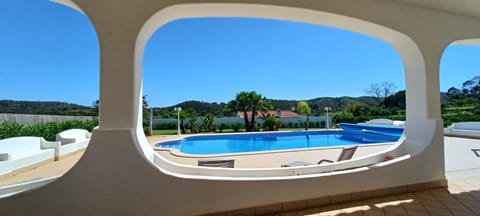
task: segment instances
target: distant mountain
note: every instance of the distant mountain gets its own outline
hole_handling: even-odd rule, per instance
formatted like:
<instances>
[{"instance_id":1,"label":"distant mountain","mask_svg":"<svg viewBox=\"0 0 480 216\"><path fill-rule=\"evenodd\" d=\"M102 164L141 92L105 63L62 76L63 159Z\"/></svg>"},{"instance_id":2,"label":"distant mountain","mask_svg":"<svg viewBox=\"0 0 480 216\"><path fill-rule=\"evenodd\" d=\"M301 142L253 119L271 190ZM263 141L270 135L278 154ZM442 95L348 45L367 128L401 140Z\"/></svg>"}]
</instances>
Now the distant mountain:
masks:
<instances>
[{"instance_id":1,"label":"distant mountain","mask_svg":"<svg viewBox=\"0 0 480 216\"><path fill-rule=\"evenodd\" d=\"M190 109L194 110L200 115L204 115L207 113L211 113L219 117L225 117L234 116L236 113L230 113L225 111L226 103L210 103L198 101L186 101L173 106L157 108L154 108L154 116L158 117L167 118L173 118L177 115L173 108L180 106L183 110ZM331 107L331 110L334 111L340 110L347 106L350 103L361 103L369 105L374 105L375 101L373 97L364 96L362 97L348 97L323 97L307 100L306 100L313 112L312 115L317 115L324 112L324 107ZM296 109L299 100L291 100L271 99L271 103L275 109L288 110Z\"/></svg>"},{"instance_id":2,"label":"distant mountain","mask_svg":"<svg viewBox=\"0 0 480 216\"><path fill-rule=\"evenodd\" d=\"M180 107L184 110L190 109L195 110L195 112L202 116L208 113L211 113L218 117L229 116L229 113L225 111L226 103L212 103L197 101L191 100L193 101L186 101L173 106L157 108L153 108L155 117L169 118L178 116L176 115L178 114L174 110L175 107Z\"/></svg>"},{"instance_id":3,"label":"distant mountain","mask_svg":"<svg viewBox=\"0 0 480 216\"><path fill-rule=\"evenodd\" d=\"M314 113L319 112L323 112L325 107L331 107L332 110L340 110L347 106L350 103L361 103L369 105L375 105L375 98L366 96L360 97L349 97L345 96L343 97L323 97L307 100L306 101ZM296 109L297 103L298 105L299 100L271 100L273 106L277 109L285 110L289 110Z\"/></svg>"},{"instance_id":4,"label":"distant mountain","mask_svg":"<svg viewBox=\"0 0 480 216\"><path fill-rule=\"evenodd\" d=\"M0 113L5 113L28 114L37 114L60 115L83 116L96 116L97 114L96 109L89 107L70 103L58 102L49 102L27 101L1 100L0 101Z\"/></svg>"},{"instance_id":5,"label":"distant mountain","mask_svg":"<svg viewBox=\"0 0 480 216\"><path fill-rule=\"evenodd\" d=\"M16 101L12 100L0 100L0 113L34 114L66 115L81 116L97 116L97 110L91 107L84 106L70 103L58 102ZM153 108L155 117L170 118L175 118L177 114L174 108L180 106L184 110L189 109L193 110L198 114L202 116L208 113L211 113L218 117L227 117L234 116L236 113L230 113L225 111L226 103L211 103L191 100L193 101L186 101L169 107ZM324 107L331 107L331 111L337 111L342 109L350 103L361 103L369 105L374 105L375 101L373 97L364 96L362 97L343 97L323 97L307 100L306 100L312 110L314 116L324 112ZM292 100L270 99L275 109L288 110L296 109L299 100Z\"/></svg>"}]
</instances>

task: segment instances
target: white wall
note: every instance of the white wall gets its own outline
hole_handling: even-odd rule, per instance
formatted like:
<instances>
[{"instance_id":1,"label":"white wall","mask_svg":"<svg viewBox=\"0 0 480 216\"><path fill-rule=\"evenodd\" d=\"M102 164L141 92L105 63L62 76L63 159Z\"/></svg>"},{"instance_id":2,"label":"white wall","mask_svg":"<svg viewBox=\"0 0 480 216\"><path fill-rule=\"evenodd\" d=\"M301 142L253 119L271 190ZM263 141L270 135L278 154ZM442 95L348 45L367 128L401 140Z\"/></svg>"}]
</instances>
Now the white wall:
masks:
<instances>
[{"instance_id":1,"label":"white wall","mask_svg":"<svg viewBox=\"0 0 480 216\"><path fill-rule=\"evenodd\" d=\"M114 1L76 0L77 5L89 17L96 29L100 41L101 57L100 128L94 132L90 145L84 156L74 168L57 181L33 191L1 200L0 215L193 215L326 196L444 179L444 155L438 77L440 57L445 47L451 42L462 39L480 38L479 19L442 12L386 0L333 0L311 1L283 0L216 0L207 2L226 2L243 4L222 4L214 3L190 5L186 3L201 3L207 0L182 0L182 5L170 6L177 1L155 0L120 0ZM165 166L153 165L153 151L149 150L145 138L137 126L141 126L140 116L142 55L146 41L157 28L171 20L182 17L199 17L203 16L243 16L285 19L334 26L370 35L385 40L397 49L404 63L407 92L407 119L405 139L401 146L410 159L388 165L326 175L311 174L294 177L265 178L261 177L215 177L203 175L200 168L196 174L184 174L177 165L164 161ZM273 169L267 172L277 172Z\"/></svg>"}]
</instances>

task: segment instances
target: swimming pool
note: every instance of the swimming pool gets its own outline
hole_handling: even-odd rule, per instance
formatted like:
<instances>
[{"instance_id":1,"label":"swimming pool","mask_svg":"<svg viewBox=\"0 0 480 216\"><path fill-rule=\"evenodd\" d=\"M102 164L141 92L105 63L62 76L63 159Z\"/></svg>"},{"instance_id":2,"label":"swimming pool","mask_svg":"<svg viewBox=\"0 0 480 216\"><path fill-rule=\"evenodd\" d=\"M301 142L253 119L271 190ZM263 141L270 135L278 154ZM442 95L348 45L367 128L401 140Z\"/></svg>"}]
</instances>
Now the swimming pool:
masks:
<instances>
[{"instance_id":1,"label":"swimming pool","mask_svg":"<svg viewBox=\"0 0 480 216\"><path fill-rule=\"evenodd\" d=\"M262 133L244 134L214 135L208 135L187 137L180 140L157 143L155 146L162 148L174 148L184 153L200 155L219 154L244 153L248 152L296 149L322 147L352 145L357 145L373 143L394 142L398 140L399 136L387 136L380 134L373 134L351 131L331 131L307 131L285 132Z\"/></svg>"}]
</instances>

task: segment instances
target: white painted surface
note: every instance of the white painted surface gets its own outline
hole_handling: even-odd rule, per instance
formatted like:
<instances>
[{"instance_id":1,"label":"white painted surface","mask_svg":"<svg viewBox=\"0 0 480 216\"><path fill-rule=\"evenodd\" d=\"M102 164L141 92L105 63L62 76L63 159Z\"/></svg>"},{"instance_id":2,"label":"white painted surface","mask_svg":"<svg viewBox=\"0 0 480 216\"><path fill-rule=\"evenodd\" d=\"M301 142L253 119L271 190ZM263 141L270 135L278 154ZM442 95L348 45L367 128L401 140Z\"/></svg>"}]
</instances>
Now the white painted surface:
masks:
<instances>
[{"instance_id":1,"label":"white painted surface","mask_svg":"<svg viewBox=\"0 0 480 216\"><path fill-rule=\"evenodd\" d=\"M467 137L480 138L480 122L456 122L458 123L454 123L443 130L445 135L454 136Z\"/></svg>"},{"instance_id":2,"label":"white painted surface","mask_svg":"<svg viewBox=\"0 0 480 216\"><path fill-rule=\"evenodd\" d=\"M4 175L26 167L34 165L47 160L54 160L55 154L61 143L57 142L49 142L40 137L16 137L0 140L0 152L3 154L8 154L7 160L0 161L0 175Z\"/></svg>"},{"instance_id":3,"label":"white painted surface","mask_svg":"<svg viewBox=\"0 0 480 216\"><path fill-rule=\"evenodd\" d=\"M74 152L85 149L88 145L90 141L91 135L91 133L84 129L68 129L57 134L56 137L56 141L62 142L59 149L56 153L55 157L61 157Z\"/></svg>"},{"instance_id":4,"label":"white painted surface","mask_svg":"<svg viewBox=\"0 0 480 216\"><path fill-rule=\"evenodd\" d=\"M297 200L439 180L445 178L443 134L443 125L440 114L439 78L439 63L444 47L458 40L480 38L480 21L471 10L480 12L480 8L457 7L469 0L461 0L450 3L443 1L441 10L433 9L437 1L429 0L421 7L409 1L377 0L356 1L352 0L299 1L293 0L228 0L222 1L184 0L180 4L172 6L177 1L123 0L112 1L76 0L77 6L90 18L99 36L101 53L100 110L100 128L94 132L90 145L84 156L73 169L55 182L31 192L13 196L0 202L0 214L19 215L45 214L60 215L193 215ZM156 155L146 141L139 119L141 111L141 71L144 46L152 33L163 24L179 17L240 16L284 19L339 27L376 37L389 43L397 50L403 61L405 70L407 105L407 118L404 137L394 150L404 155L396 160L346 171L319 173L320 166L308 168L253 170L234 170L190 167L172 163ZM449 6L455 7L448 13L443 12ZM303 175L297 176L286 176L299 173ZM373 160L376 156L362 160ZM458 16L454 13L471 15Z\"/></svg>"}]
</instances>

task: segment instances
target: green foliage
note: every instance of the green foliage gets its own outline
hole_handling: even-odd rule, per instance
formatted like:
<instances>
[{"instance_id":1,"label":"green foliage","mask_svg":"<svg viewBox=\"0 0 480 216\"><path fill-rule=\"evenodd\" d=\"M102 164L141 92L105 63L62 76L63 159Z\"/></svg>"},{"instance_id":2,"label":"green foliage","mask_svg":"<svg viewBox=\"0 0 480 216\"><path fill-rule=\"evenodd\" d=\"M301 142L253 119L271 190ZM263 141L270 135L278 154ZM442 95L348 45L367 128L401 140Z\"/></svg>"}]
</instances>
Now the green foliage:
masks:
<instances>
[{"instance_id":1,"label":"green foliage","mask_svg":"<svg viewBox=\"0 0 480 216\"><path fill-rule=\"evenodd\" d=\"M219 132L223 132L224 129L227 129L228 125L225 123L221 123L218 128L219 130Z\"/></svg>"},{"instance_id":2,"label":"green foliage","mask_svg":"<svg viewBox=\"0 0 480 216\"><path fill-rule=\"evenodd\" d=\"M350 113L354 116L357 116L366 115L370 112L370 108L368 105L359 103L351 103L345 108L345 112L346 111Z\"/></svg>"},{"instance_id":3,"label":"green foliage","mask_svg":"<svg viewBox=\"0 0 480 216\"><path fill-rule=\"evenodd\" d=\"M201 116L200 118L201 124L201 129L207 132L211 131L213 130L214 116L213 114L209 113L208 112L205 116Z\"/></svg>"},{"instance_id":4,"label":"green foliage","mask_svg":"<svg viewBox=\"0 0 480 216\"><path fill-rule=\"evenodd\" d=\"M0 122L0 139L4 139L6 138L13 137L22 136L23 132L23 126L17 123L6 122L2 122L1 124Z\"/></svg>"},{"instance_id":5,"label":"green foliage","mask_svg":"<svg viewBox=\"0 0 480 216\"><path fill-rule=\"evenodd\" d=\"M55 140L56 134L68 129L76 128L81 129L85 129L91 132L98 124L98 120L77 121L75 119L74 121L58 122L47 122L29 126L24 126L16 123L8 122L4 122L0 123L0 139L22 136L32 136L43 137L47 140Z\"/></svg>"},{"instance_id":6,"label":"green foliage","mask_svg":"<svg viewBox=\"0 0 480 216\"><path fill-rule=\"evenodd\" d=\"M456 122L473 121L480 121L480 115L476 114L472 114L464 112L461 112L453 115L451 114L443 114L442 116L444 123L444 127L446 127Z\"/></svg>"},{"instance_id":7,"label":"green foliage","mask_svg":"<svg viewBox=\"0 0 480 216\"><path fill-rule=\"evenodd\" d=\"M234 132L238 132L242 127L244 127L242 124L237 122L238 123L233 123L231 124L231 128L232 128Z\"/></svg>"},{"instance_id":8,"label":"green foliage","mask_svg":"<svg viewBox=\"0 0 480 216\"><path fill-rule=\"evenodd\" d=\"M305 101L299 101L297 107L297 112L301 115L310 116L312 112L307 102Z\"/></svg>"},{"instance_id":9,"label":"green foliage","mask_svg":"<svg viewBox=\"0 0 480 216\"><path fill-rule=\"evenodd\" d=\"M277 130L278 121L276 117L269 114L268 115L263 117L264 123L264 130L269 131L273 131Z\"/></svg>"},{"instance_id":10,"label":"green foliage","mask_svg":"<svg viewBox=\"0 0 480 216\"><path fill-rule=\"evenodd\" d=\"M307 117L306 119L305 126L305 130L308 130L309 126L310 126L309 117L310 116L312 112L311 109L306 101L299 101L297 107L297 112L301 115L303 115Z\"/></svg>"},{"instance_id":11,"label":"green foliage","mask_svg":"<svg viewBox=\"0 0 480 216\"><path fill-rule=\"evenodd\" d=\"M210 113L217 117L222 117L235 115L236 113L229 112L225 110L226 104L224 103L210 103L198 101L186 101L181 103L174 106L165 107L161 108L153 108L154 118L176 118L177 113L174 111L174 107L181 107L184 109L192 109L201 116L205 116L205 115Z\"/></svg>"},{"instance_id":12,"label":"green foliage","mask_svg":"<svg viewBox=\"0 0 480 216\"><path fill-rule=\"evenodd\" d=\"M22 101L4 100L0 100L0 109L2 113L28 114L34 114L57 115L84 116L97 116L99 111L94 108L75 104L59 102L44 102Z\"/></svg>"},{"instance_id":13,"label":"green foliage","mask_svg":"<svg viewBox=\"0 0 480 216\"><path fill-rule=\"evenodd\" d=\"M153 126L153 130L176 130L177 128L177 124L172 122L170 123L160 123L156 124Z\"/></svg>"},{"instance_id":14,"label":"green foliage","mask_svg":"<svg viewBox=\"0 0 480 216\"><path fill-rule=\"evenodd\" d=\"M192 114L189 118L188 121L189 119L189 125L191 133L195 133L198 132L198 129L197 125L198 127L197 121L198 119L196 115Z\"/></svg>"},{"instance_id":15,"label":"green foliage","mask_svg":"<svg viewBox=\"0 0 480 216\"><path fill-rule=\"evenodd\" d=\"M404 90L400 91L398 91L398 92L385 98L383 101L383 106L388 108L392 108L394 107L400 109L405 109L406 107L406 91Z\"/></svg>"},{"instance_id":16,"label":"green foliage","mask_svg":"<svg viewBox=\"0 0 480 216\"><path fill-rule=\"evenodd\" d=\"M271 102L260 94L258 94L254 91L250 92L246 92L242 91L243 92L237 93L236 98L233 100L229 101L225 109L229 112L242 112L243 114L245 128L247 132L255 131L257 127L255 120L256 116L258 112L265 112L269 110L273 109ZM246 113L251 111L250 122L246 114Z\"/></svg>"},{"instance_id":17,"label":"green foliage","mask_svg":"<svg viewBox=\"0 0 480 216\"><path fill-rule=\"evenodd\" d=\"M326 121L322 120L318 123L320 123L319 128L325 128L326 126Z\"/></svg>"},{"instance_id":18,"label":"green foliage","mask_svg":"<svg viewBox=\"0 0 480 216\"><path fill-rule=\"evenodd\" d=\"M335 115L334 120L335 122L340 123L344 122L347 123L355 123L355 119L354 114L346 110L345 110Z\"/></svg>"},{"instance_id":19,"label":"green foliage","mask_svg":"<svg viewBox=\"0 0 480 216\"><path fill-rule=\"evenodd\" d=\"M161 135L175 135L177 134L177 130L175 129L170 129L168 130L154 130L153 133L154 136Z\"/></svg>"}]
</instances>

